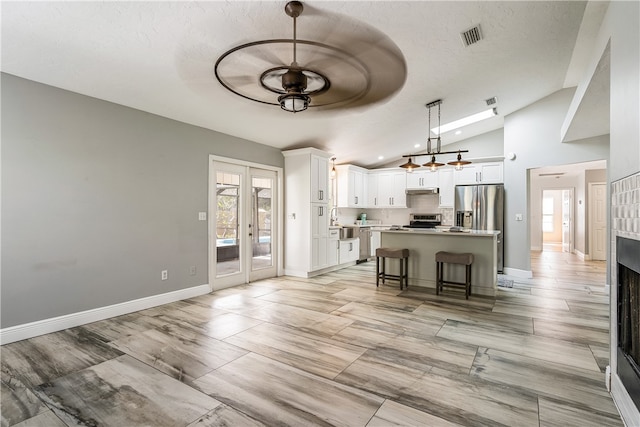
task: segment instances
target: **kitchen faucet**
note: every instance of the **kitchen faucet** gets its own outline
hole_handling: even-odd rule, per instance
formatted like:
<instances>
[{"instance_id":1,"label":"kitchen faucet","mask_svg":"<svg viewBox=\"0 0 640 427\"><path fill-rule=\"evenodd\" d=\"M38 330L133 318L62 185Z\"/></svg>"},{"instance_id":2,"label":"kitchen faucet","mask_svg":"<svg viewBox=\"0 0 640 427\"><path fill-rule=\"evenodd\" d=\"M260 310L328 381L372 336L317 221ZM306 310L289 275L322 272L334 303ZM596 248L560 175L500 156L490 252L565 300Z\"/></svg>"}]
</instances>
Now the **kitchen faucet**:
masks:
<instances>
[{"instance_id":1,"label":"kitchen faucet","mask_svg":"<svg viewBox=\"0 0 640 427\"><path fill-rule=\"evenodd\" d=\"M337 220L337 216L334 215L334 212L338 213L337 212L337 207L335 206L330 209L330 224L331 226L335 225L335 224Z\"/></svg>"}]
</instances>

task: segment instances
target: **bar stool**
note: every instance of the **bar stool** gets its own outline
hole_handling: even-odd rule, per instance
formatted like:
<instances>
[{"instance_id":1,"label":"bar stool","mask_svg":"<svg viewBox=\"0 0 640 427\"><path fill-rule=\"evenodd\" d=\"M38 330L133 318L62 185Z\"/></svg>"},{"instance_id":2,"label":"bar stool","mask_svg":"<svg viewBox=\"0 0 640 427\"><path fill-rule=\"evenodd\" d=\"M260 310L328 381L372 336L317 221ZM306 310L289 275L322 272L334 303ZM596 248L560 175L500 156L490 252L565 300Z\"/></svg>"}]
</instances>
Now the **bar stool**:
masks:
<instances>
[{"instance_id":1,"label":"bar stool","mask_svg":"<svg viewBox=\"0 0 640 427\"><path fill-rule=\"evenodd\" d=\"M392 279L399 280L401 291L403 288L403 279L407 289L408 287L408 265L409 249L403 248L376 248L376 287L378 287L381 278L384 285L386 279ZM386 274L385 269L385 258L392 258L400 260L400 266L399 275ZM382 269L380 272L380 261L382 258Z\"/></svg>"},{"instance_id":2,"label":"bar stool","mask_svg":"<svg viewBox=\"0 0 640 427\"><path fill-rule=\"evenodd\" d=\"M438 295L444 286L453 287L465 287L465 298L468 299L471 292L471 268L474 257L472 253L456 253L441 251L436 253L435 258L437 266L437 273L436 294ZM466 278L465 282L448 281L443 278L443 271L444 263L452 264L465 265L466 267Z\"/></svg>"}]
</instances>

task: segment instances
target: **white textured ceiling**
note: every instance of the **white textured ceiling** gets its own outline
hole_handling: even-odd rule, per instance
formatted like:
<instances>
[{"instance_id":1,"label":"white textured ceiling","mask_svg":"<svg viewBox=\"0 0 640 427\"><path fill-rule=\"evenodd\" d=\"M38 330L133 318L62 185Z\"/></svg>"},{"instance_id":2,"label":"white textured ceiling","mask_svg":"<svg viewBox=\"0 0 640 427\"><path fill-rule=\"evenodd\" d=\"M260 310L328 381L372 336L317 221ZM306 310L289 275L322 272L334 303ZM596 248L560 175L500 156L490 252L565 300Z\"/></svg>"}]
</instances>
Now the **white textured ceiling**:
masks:
<instances>
[{"instance_id":1,"label":"white textured ceiling","mask_svg":"<svg viewBox=\"0 0 640 427\"><path fill-rule=\"evenodd\" d=\"M484 99L497 96L499 116L465 128L462 135L443 134L444 145L502 127L504 116L564 87L570 62L573 70L582 68L572 58L586 3L575 1L436 2L426 1L377 1L305 2L305 11L298 21L299 38L316 38L314 20L331 15L337 30L357 32L370 25L390 38L404 55L407 69L406 83L394 97L362 109L286 113L277 107L250 102L226 91L213 76L213 63L223 52L239 44L267 38L290 38L292 20L283 13L285 1L213 2L2 2L2 71L25 78L283 149L312 146L334 153L340 163L350 162L368 167L380 166L418 149L413 144L426 142L428 124L425 103L442 98L442 123L487 109ZM484 40L465 49L458 34L477 24L481 26Z\"/></svg>"}]
</instances>

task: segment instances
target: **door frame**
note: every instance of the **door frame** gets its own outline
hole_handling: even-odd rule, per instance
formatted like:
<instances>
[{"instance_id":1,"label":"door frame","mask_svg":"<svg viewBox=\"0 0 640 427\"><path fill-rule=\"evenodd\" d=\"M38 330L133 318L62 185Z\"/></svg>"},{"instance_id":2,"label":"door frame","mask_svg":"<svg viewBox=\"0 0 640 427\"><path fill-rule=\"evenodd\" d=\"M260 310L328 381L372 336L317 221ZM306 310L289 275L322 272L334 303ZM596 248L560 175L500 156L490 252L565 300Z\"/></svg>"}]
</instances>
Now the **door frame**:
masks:
<instances>
[{"instance_id":1,"label":"door frame","mask_svg":"<svg viewBox=\"0 0 640 427\"><path fill-rule=\"evenodd\" d=\"M208 216L207 220L208 240L208 275L209 287L211 291L223 289L229 287L236 286L241 283L220 286L214 288L216 268L214 262L214 254L216 250L216 219L214 213L216 209L217 200L215 191L216 187L216 171L214 167L214 162L222 162L246 168L247 176L250 168L262 169L275 172L276 174L276 180L275 184L277 193L277 214L274 219L277 228L275 249L274 253L277 277L283 275L283 255L284 251L283 246L284 227L283 214L284 210L283 189L283 168L237 159L209 154L208 179ZM244 275L241 279L243 283L249 283L250 277L250 269L244 269Z\"/></svg>"}]
</instances>

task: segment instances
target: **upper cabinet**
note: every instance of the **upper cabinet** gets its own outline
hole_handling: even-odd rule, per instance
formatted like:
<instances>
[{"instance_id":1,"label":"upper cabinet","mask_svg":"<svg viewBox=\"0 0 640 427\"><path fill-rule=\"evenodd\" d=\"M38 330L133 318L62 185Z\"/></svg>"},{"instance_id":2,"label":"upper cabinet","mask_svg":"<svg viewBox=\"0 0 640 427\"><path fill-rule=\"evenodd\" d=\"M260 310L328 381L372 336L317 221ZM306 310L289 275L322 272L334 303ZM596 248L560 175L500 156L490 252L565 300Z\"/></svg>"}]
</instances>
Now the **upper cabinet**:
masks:
<instances>
[{"instance_id":1,"label":"upper cabinet","mask_svg":"<svg viewBox=\"0 0 640 427\"><path fill-rule=\"evenodd\" d=\"M372 208L387 208L389 207L402 208L406 207L406 173L402 170L383 169L381 170L371 170L368 174L368 190L367 207Z\"/></svg>"},{"instance_id":2,"label":"upper cabinet","mask_svg":"<svg viewBox=\"0 0 640 427\"><path fill-rule=\"evenodd\" d=\"M330 195L329 192L328 176L329 172L329 159L322 156L311 154L311 202L328 203Z\"/></svg>"},{"instance_id":3,"label":"upper cabinet","mask_svg":"<svg viewBox=\"0 0 640 427\"><path fill-rule=\"evenodd\" d=\"M406 189L424 189L439 188L439 170L434 171L428 170L424 170L415 171L411 173L406 173Z\"/></svg>"},{"instance_id":4,"label":"upper cabinet","mask_svg":"<svg viewBox=\"0 0 640 427\"><path fill-rule=\"evenodd\" d=\"M367 170L353 165L336 165L337 177L337 206L347 208L364 208L367 204L367 193L366 189L367 177Z\"/></svg>"},{"instance_id":5,"label":"upper cabinet","mask_svg":"<svg viewBox=\"0 0 640 427\"><path fill-rule=\"evenodd\" d=\"M367 179L367 207L372 208L379 207L379 198L378 191L379 179L379 175L373 171L369 171Z\"/></svg>"},{"instance_id":6,"label":"upper cabinet","mask_svg":"<svg viewBox=\"0 0 640 427\"><path fill-rule=\"evenodd\" d=\"M466 166L461 170L454 172L456 186L457 185L480 184L486 184L503 183L503 162L488 162L486 163L475 163Z\"/></svg>"},{"instance_id":7,"label":"upper cabinet","mask_svg":"<svg viewBox=\"0 0 640 427\"><path fill-rule=\"evenodd\" d=\"M406 208L406 173L403 169L399 171L393 170L375 172L378 176L378 204L376 207Z\"/></svg>"}]
</instances>

